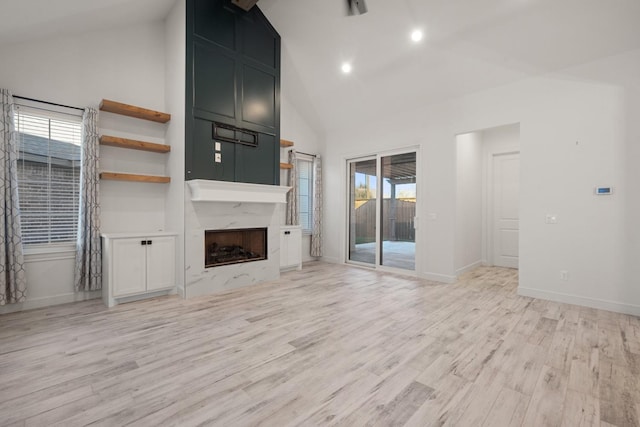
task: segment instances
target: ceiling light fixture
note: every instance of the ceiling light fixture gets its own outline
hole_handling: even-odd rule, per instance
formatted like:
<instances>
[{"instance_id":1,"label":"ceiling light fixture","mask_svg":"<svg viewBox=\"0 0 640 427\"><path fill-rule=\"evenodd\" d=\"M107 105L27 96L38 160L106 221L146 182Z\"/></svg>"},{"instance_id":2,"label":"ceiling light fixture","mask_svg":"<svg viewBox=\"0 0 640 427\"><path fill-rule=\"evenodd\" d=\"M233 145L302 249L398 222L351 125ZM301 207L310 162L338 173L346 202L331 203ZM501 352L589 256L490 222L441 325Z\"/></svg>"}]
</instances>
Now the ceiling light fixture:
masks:
<instances>
[{"instance_id":1,"label":"ceiling light fixture","mask_svg":"<svg viewBox=\"0 0 640 427\"><path fill-rule=\"evenodd\" d=\"M348 74L352 71L352 67L350 63L346 63L346 62L342 64L341 69L344 74Z\"/></svg>"},{"instance_id":2,"label":"ceiling light fixture","mask_svg":"<svg viewBox=\"0 0 640 427\"><path fill-rule=\"evenodd\" d=\"M423 36L423 34L422 30L418 29L415 29L411 34L411 40L416 43L422 40Z\"/></svg>"}]
</instances>

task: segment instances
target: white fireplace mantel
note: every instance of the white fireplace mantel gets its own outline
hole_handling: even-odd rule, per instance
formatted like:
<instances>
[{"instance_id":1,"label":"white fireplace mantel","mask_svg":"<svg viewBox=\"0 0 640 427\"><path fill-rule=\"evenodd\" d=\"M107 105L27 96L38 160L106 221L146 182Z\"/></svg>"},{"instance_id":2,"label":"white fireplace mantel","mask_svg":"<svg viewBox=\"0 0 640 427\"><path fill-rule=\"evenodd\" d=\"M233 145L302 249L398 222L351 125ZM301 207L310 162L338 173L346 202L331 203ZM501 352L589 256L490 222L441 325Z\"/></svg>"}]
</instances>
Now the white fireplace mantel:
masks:
<instances>
[{"instance_id":1,"label":"white fireplace mantel","mask_svg":"<svg viewBox=\"0 0 640 427\"><path fill-rule=\"evenodd\" d=\"M197 179L199 180L194 180L186 181L191 191L191 201L196 202L221 202L244 203L286 203L286 194L292 188L284 186L243 183Z\"/></svg>"}]
</instances>

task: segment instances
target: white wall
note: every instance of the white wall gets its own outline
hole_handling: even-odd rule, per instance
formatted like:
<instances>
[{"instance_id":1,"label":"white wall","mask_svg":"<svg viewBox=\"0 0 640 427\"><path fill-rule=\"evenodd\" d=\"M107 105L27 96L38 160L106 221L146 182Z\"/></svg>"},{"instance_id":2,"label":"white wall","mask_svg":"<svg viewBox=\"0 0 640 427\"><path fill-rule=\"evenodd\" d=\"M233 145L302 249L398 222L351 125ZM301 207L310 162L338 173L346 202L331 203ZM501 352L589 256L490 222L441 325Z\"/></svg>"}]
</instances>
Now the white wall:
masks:
<instances>
[{"instance_id":1,"label":"white wall","mask_svg":"<svg viewBox=\"0 0 640 427\"><path fill-rule=\"evenodd\" d=\"M164 23L157 22L73 36L42 39L36 41L0 46L0 55L3 59L3 65L0 69L0 87L6 88L18 95L80 107L97 107L102 98L115 100L162 111L165 106L165 94ZM101 186L102 231L157 230L165 228L164 210L166 189L160 185L102 181ZM91 293L73 293L74 249L62 253L26 255L29 300L23 304L1 307L0 312L42 306L96 296ZM158 154L101 146L101 170L128 171L134 173L164 173L166 159ZM154 142L163 142L165 130L163 125L102 113L100 117L101 132L134 137Z\"/></svg>"},{"instance_id":2,"label":"white wall","mask_svg":"<svg viewBox=\"0 0 640 427\"><path fill-rule=\"evenodd\" d=\"M482 135L479 131L456 136L456 210L455 243L456 275L459 275L478 266L482 263L483 231L483 171L484 155Z\"/></svg>"},{"instance_id":3,"label":"white wall","mask_svg":"<svg viewBox=\"0 0 640 427\"><path fill-rule=\"evenodd\" d=\"M422 147L423 185L419 186L419 197L423 198L418 236L422 251L417 263L418 272L425 277L450 279L455 276L455 234L456 200L455 135L477 129L483 129L520 122L521 171L520 272L520 293L640 314L640 287L636 285L640 262L640 233L635 223L640 216L639 175L635 166L640 159L637 141L640 134L640 51L634 51L550 75L531 79L415 110L389 113L382 119L330 133L327 137L325 169L326 206L325 246L328 261L344 261L346 185L345 157L417 144ZM617 194L607 197L594 197L594 185L614 185ZM558 214L559 224L547 225L544 220L547 213ZM560 281L560 270L569 270L569 281ZM428 220L430 212L437 215L435 220Z\"/></svg>"},{"instance_id":4,"label":"white wall","mask_svg":"<svg viewBox=\"0 0 640 427\"><path fill-rule=\"evenodd\" d=\"M184 184L185 168L185 87L186 37L186 5L185 0L178 0L165 21L165 68L166 72L165 91L165 107L167 112L171 114L172 118L167 128L166 141L171 147L171 152L167 164L167 173L172 179L167 190L166 204L164 208L167 229L178 233L176 253L176 280L178 292L184 296L184 287L185 221L184 196L185 188Z\"/></svg>"},{"instance_id":5,"label":"white wall","mask_svg":"<svg viewBox=\"0 0 640 427\"><path fill-rule=\"evenodd\" d=\"M297 87L292 83L297 81L292 63L288 58L288 51L283 48L282 53L281 88L281 138L295 142L294 148L298 151L311 154L316 154L321 155L323 150L321 143L321 137L319 133L309 125L307 118L303 116L298 106L293 103L293 99L299 99L292 96ZM310 244L311 240L310 235L302 235L302 258L303 262L310 261L316 259L310 256ZM285 170L281 170L280 180L282 185L287 185L287 180L288 172ZM281 224L284 225L286 216L286 206L282 205L280 209ZM284 147L281 151L281 162L287 162L288 152Z\"/></svg>"}]
</instances>

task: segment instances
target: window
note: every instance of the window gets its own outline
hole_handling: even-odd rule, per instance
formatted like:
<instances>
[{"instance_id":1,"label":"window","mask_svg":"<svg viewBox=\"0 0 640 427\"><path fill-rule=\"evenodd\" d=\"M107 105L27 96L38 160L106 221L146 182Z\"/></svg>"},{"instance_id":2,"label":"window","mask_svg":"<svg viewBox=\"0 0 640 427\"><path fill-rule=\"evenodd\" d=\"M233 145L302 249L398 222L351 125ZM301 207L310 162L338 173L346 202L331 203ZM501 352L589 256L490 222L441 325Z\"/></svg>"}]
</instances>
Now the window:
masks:
<instances>
[{"instance_id":1,"label":"window","mask_svg":"<svg viewBox=\"0 0 640 427\"><path fill-rule=\"evenodd\" d=\"M298 172L298 182L299 186L298 197L299 217L301 228L303 232L308 234L312 233L313 221L313 162L311 158L299 156L297 160Z\"/></svg>"},{"instance_id":2,"label":"window","mask_svg":"<svg viewBox=\"0 0 640 427\"><path fill-rule=\"evenodd\" d=\"M28 106L18 105L15 120L16 129L18 133L18 191L20 202L22 236L24 245L69 243L76 241L78 218L81 156L81 117Z\"/></svg>"}]
</instances>

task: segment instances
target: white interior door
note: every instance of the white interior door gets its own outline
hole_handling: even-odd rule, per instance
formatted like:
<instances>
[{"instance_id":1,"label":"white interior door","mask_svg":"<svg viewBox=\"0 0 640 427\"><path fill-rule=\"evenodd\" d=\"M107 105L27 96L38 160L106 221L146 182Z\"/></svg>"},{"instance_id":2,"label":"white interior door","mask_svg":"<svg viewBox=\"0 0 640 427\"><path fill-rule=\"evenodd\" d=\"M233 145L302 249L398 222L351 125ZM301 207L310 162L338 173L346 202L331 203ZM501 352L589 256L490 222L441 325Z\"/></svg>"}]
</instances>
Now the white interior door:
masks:
<instances>
[{"instance_id":1,"label":"white interior door","mask_svg":"<svg viewBox=\"0 0 640 427\"><path fill-rule=\"evenodd\" d=\"M519 153L511 153L507 154L497 154L493 156L493 265L518 269L519 250L519 180L520 174Z\"/></svg>"}]
</instances>

